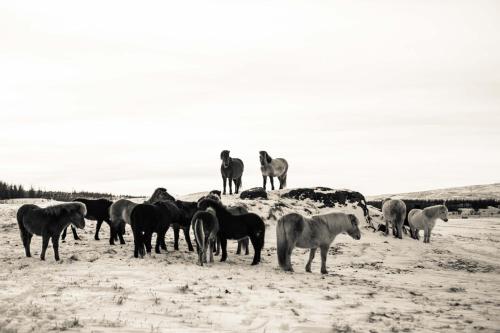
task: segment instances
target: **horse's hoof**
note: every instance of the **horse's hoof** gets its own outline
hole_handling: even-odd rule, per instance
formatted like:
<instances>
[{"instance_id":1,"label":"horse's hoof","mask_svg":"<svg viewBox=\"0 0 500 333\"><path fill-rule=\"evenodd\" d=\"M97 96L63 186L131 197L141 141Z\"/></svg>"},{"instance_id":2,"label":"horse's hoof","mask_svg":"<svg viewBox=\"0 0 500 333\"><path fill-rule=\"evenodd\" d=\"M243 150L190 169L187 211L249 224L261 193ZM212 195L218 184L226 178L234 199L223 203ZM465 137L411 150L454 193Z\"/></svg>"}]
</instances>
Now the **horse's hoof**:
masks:
<instances>
[{"instance_id":1,"label":"horse's hoof","mask_svg":"<svg viewBox=\"0 0 500 333\"><path fill-rule=\"evenodd\" d=\"M120 241L120 245L121 243L122 245L127 243L124 242L126 241Z\"/></svg>"},{"instance_id":2,"label":"horse's hoof","mask_svg":"<svg viewBox=\"0 0 500 333\"><path fill-rule=\"evenodd\" d=\"M99 241L101 239L97 237L93 238L97 241ZM76 239L75 238L75 240L76 240Z\"/></svg>"},{"instance_id":3,"label":"horse's hoof","mask_svg":"<svg viewBox=\"0 0 500 333\"><path fill-rule=\"evenodd\" d=\"M321 274L328 274L328 271L326 270L321 270Z\"/></svg>"}]
</instances>

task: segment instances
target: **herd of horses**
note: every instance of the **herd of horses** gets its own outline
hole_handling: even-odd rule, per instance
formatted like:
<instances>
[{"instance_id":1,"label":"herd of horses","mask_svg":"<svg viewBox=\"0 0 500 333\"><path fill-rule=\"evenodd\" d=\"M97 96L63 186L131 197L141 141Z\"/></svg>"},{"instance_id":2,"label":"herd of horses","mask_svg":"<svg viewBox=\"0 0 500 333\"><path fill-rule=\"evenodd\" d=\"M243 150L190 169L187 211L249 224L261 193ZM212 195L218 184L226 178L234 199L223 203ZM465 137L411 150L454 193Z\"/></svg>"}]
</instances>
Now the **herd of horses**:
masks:
<instances>
[{"instance_id":1,"label":"herd of horses","mask_svg":"<svg viewBox=\"0 0 500 333\"><path fill-rule=\"evenodd\" d=\"M134 258L142 257L152 252L152 235L156 234L155 252L160 254L162 250L167 250L165 236L171 226L174 231L174 249L179 250L179 233L182 228L189 251L195 251L189 234L192 228L197 248L199 265L214 261L214 254L219 255L222 250L221 261L227 261L227 240L238 240L238 255L243 250L248 255L248 247L250 242L254 250L252 265L260 264L262 250L264 246L266 227L263 220L259 215L249 212L243 206L225 206L221 200L221 191L215 190L195 202L177 200L167 192L166 188L157 188L149 199L140 204L126 199L121 199L114 202L106 199L76 199L72 202L55 205L44 208L31 204L22 205L17 212L17 219L23 245L27 257L31 257L30 246L32 235L42 236L42 251L40 257L44 260L49 241L52 241L55 259L59 261L59 237L64 243L68 227L71 227L74 239L79 239L76 228L85 228L85 219L97 221L94 239L99 241L99 234L102 223L106 222L110 228L109 244L113 246L118 239L122 245L126 243L123 237L127 225L131 226L134 242ZM326 260L329 248L337 235L344 233L356 240L361 238L358 218L353 214L338 212L330 212L309 217L294 213L286 214L278 220L276 228L277 253L279 266L286 271L292 271L291 254L295 247L310 249L310 255L305 270L310 273L313 259L319 247L321 255L321 273L327 273ZM435 225L437 219L448 220L446 205L438 205L422 209L414 209L409 212L408 217L411 238L419 240L419 230L424 230L424 242L429 244L431 232ZM402 200L385 199L382 208L387 236L391 225L395 237L402 238L404 221L406 216L406 206ZM266 185L266 177L270 178L273 190L273 177L279 177L280 189L285 187L288 167L285 159L273 159L264 151L260 151L260 157L262 174ZM229 151L225 150L221 153L222 163L221 170L225 195L226 179L229 179L230 192L234 181L236 194L240 189L244 163L239 159L229 157Z\"/></svg>"}]
</instances>

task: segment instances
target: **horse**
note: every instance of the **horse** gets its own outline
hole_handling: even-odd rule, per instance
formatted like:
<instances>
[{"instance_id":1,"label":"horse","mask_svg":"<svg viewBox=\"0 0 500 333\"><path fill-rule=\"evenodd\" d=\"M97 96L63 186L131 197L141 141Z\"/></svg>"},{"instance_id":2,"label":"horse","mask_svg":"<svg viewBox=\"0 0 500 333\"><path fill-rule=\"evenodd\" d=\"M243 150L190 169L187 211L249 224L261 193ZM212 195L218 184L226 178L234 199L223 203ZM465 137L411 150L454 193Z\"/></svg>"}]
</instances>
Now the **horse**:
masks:
<instances>
[{"instance_id":1,"label":"horse","mask_svg":"<svg viewBox=\"0 0 500 333\"><path fill-rule=\"evenodd\" d=\"M319 246L321 253L321 274L327 274L326 263L327 254L330 246L338 234L342 233L346 233L354 239L358 241L361 237L359 226L359 222L355 215L338 212L332 212L319 215L314 215L308 218L296 213L291 213L286 215L279 219L276 227L277 241L277 250L279 266L285 271L293 271L291 260L291 255L294 247L305 248L311 249L308 262L305 268L306 272L311 272L311 264L314 258L316 250Z\"/></svg>"},{"instance_id":2,"label":"horse","mask_svg":"<svg viewBox=\"0 0 500 333\"><path fill-rule=\"evenodd\" d=\"M249 238L245 237L244 239L238 240L238 245L236 254L240 256L242 248L245 252L245 256L249 254ZM198 199L198 203L202 200L208 198L221 202L221 191L213 190L207 195ZM226 208L234 215L239 215L248 213L247 209L241 206L230 206ZM217 238L217 241L213 245L213 251L215 251L215 255L220 255L220 239Z\"/></svg>"},{"instance_id":3,"label":"horse","mask_svg":"<svg viewBox=\"0 0 500 333\"><path fill-rule=\"evenodd\" d=\"M110 225L111 229L119 230L123 235L125 231L125 224L131 225L130 217L132 210L139 204L126 199L120 199L115 202L109 207ZM148 200L144 201L144 203L152 203L162 201L175 201L175 199L169 194L165 188L157 188L152 195Z\"/></svg>"},{"instance_id":4,"label":"horse","mask_svg":"<svg viewBox=\"0 0 500 333\"><path fill-rule=\"evenodd\" d=\"M235 188L235 194L239 194L238 193L241 187L242 181L242 176L244 169L244 165L241 159L237 158L230 158L230 151L226 150L223 150L220 155L222 161L221 168L221 173L223 181L223 195L226 195L226 182L229 178L229 194L232 194L232 181L234 182Z\"/></svg>"},{"instance_id":5,"label":"horse","mask_svg":"<svg viewBox=\"0 0 500 333\"><path fill-rule=\"evenodd\" d=\"M94 239L99 241L99 232L103 221L107 222L110 227L110 240L109 238L110 245L114 245L114 241L120 239L120 244L125 244L121 230L116 230L116 228L113 228L110 222L109 209L113 202L107 199L92 199L78 198L73 200L75 202L80 202L86 205L87 211L85 218L89 220L93 220L97 221L95 234ZM75 240L79 239L75 229L72 225L71 228ZM62 234L61 238L63 242L66 237L67 229L65 229Z\"/></svg>"},{"instance_id":6,"label":"horse","mask_svg":"<svg viewBox=\"0 0 500 333\"><path fill-rule=\"evenodd\" d=\"M249 213L240 215L234 215L220 202L209 198L201 200L198 204L198 208L201 210L205 210L210 207L215 211L219 224L218 238L220 238L222 251L221 262L226 261L227 257L227 239L235 239L239 240L248 236L249 237L254 249L254 257L251 265L257 265L261 260L261 251L264 245L265 235L265 225L261 217L253 213Z\"/></svg>"},{"instance_id":7,"label":"horse","mask_svg":"<svg viewBox=\"0 0 500 333\"><path fill-rule=\"evenodd\" d=\"M150 254L152 248L151 244L152 234L156 233L157 235L155 247L155 253L160 254L160 247L166 251L165 235L168 229L169 225L180 217L180 212L176 205L170 201L161 201L153 204L137 204L133 209L130 216L130 220L134 239L134 257L138 258L139 254L142 258L145 254L144 249L145 246L147 254Z\"/></svg>"},{"instance_id":8,"label":"horse","mask_svg":"<svg viewBox=\"0 0 500 333\"><path fill-rule=\"evenodd\" d=\"M209 262L214 263L213 250L213 244L217 239L217 234L219 230L219 224L216 215L215 211L210 207L205 211L199 211L195 213L192 219L193 233L194 233L197 246L198 258L198 262L200 266L207 262L207 248L209 251Z\"/></svg>"},{"instance_id":9,"label":"horse","mask_svg":"<svg viewBox=\"0 0 500 333\"><path fill-rule=\"evenodd\" d=\"M180 216L178 220L174 221L172 225L174 230L174 249L179 251L179 234L180 228L182 228L186 242L187 242L189 251L194 251L194 249L190 237L190 228L192 224L192 219L195 213L198 211L197 202L191 202L176 200L175 203L180 211Z\"/></svg>"},{"instance_id":10,"label":"horse","mask_svg":"<svg viewBox=\"0 0 500 333\"><path fill-rule=\"evenodd\" d=\"M389 224L393 225L392 226L393 234L396 238L402 239L402 235L403 225L405 220L406 214L406 207L405 203L401 200L397 199L384 199L382 207L383 217L386 223L386 227L385 234L388 235L389 231Z\"/></svg>"},{"instance_id":11,"label":"horse","mask_svg":"<svg viewBox=\"0 0 500 333\"><path fill-rule=\"evenodd\" d=\"M424 231L424 243L430 243L430 238L432 230L434 227L437 219L440 219L447 223L448 219L448 208L444 205L436 205L422 209L413 209L409 212L408 217L410 228L410 232L413 239L419 240L419 231L423 229Z\"/></svg>"},{"instance_id":12,"label":"horse","mask_svg":"<svg viewBox=\"0 0 500 333\"><path fill-rule=\"evenodd\" d=\"M72 202L52 206L44 208L31 204L22 205L17 212L17 220L26 256L31 257L30 247L31 239L34 234L42 237L42 251L40 257L41 260L45 260L45 256L49 241L52 238L55 260L59 262L59 238L62 232L68 225L72 224L81 229L85 228L85 222L86 208L84 204L77 202Z\"/></svg>"},{"instance_id":13,"label":"horse","mask_svg":"<svg viewBox=\"0 0 500 333\"><path fill-rule=\"evenodd\" d=\"M261 171L263 178L263 185L264 191L266 188L267 177L269 177L271 185L272 190L274 190L274 184L273 177L278 177L280 184L279 190L286 187L287 174L288 168L288 164L286 160L282 158L278 158L274 159L265 151L260 151L259 154L260 155Z\"/></svg>"}]
</instances>

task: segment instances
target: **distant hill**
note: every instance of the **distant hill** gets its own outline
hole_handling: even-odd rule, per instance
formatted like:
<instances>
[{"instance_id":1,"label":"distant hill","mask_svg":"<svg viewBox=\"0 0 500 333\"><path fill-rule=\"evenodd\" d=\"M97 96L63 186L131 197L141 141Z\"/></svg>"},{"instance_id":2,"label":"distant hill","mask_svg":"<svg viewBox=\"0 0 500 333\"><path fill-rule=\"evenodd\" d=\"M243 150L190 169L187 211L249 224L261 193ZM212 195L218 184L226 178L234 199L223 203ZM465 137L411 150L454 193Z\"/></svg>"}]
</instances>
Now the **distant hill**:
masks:
<instances>
[{"instance_id":1,"label":"distant hill","mask_svg":"<svg viewBox=\"0 0 500 333\"><path fill-rule=\"evenodd\" d=\"M372 201L381 200L385 198L413 199L428 200L444 200L442 199L451 200L451 199L462 200L493 199L500 200L500 183L494 183L496 184L477 185L440 189L417 192L413 192L396 194L387 194L371 196L366 197L368 201Z\"/></svg>"}]
</instances>

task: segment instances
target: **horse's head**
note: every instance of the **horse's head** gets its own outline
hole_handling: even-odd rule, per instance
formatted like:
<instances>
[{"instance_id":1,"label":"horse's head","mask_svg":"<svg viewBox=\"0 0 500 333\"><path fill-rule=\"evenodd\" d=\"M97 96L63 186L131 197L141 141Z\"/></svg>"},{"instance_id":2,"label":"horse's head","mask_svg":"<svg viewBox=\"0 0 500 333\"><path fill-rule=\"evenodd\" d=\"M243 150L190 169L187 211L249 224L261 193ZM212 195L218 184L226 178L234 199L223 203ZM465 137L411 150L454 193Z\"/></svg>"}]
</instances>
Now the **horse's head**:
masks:
<instances>
[{"instance_id":1,"label":"horse's head","mask_svg":"<svg viewBox=\"0 0 500 333\"><path fill-rule=\"evenodd\" d=\"M439 207L438 216L438 217L444 221L444 222L448 222L448 210L446 206L442 205Z\"/></svg>"},{"instance_id":2,"label":"horse's head","mask_svg":"<svg viewBox=\"0 0 500 333\"><path fill-rule=\"evenodd\" d=\"M261 165L264 165L271 162L272 160L272 159L266 151L260 151L259 154L260 161Z\"/></svg>"},{"instance_id":3,"label":"horse's head","mask_svg":"<svg viewBox=\"0 0 500 333\"><path fill-rule=\"evenodd\" d=\"M221 196L221 191L219 190L213 190L209 192L209 195L213 195L218 197L220 200Z\"/></svg>"},{"instance_id":4,"label":"horse's head","mask_svg":"<svg viewBox=\"0 0 500 333\"><path fill-rule=\"evenodd\" d=\"M224 167L228 168L231 162L230 153L230 151L228 150L223 150L220 155L220 157L223 163Z\"/></svg>"},{"instance_id":5,"label":"horse's head","mask_svg":"<svg viewBox=\"0 0 500 333\"><path fill-rule=\"evenodd\" d=\"M85 226L85 222L86 208L84 204L80 204L76 209L72 209L69 213L69 218L70 223L78 228L83 229Z\"/></svg>"},{"instance_id":6,"label":"horse's head","mask_svg":"<svg viewBox=\"0 0 500 333\"><path fill-rule=\"evenodd\" d=\"M153 195L152 202L163 201L174 201L175 199L169 194L165 188L157 188L154 193Z\"/></svg>"},{"instance_id":7,"label":"horse's head","mask_svg":"<svg viewBox=\"0 0 500 333\"><path fill-rule=\"evenodd\" d=\"M347 214L350 224L349 228L347 230L348 235L350 235L353 239L358 240L362 239L361 238L361 233L359 227L359 221L355 215L353 214Z\"/></svg>"}]
</instances>

